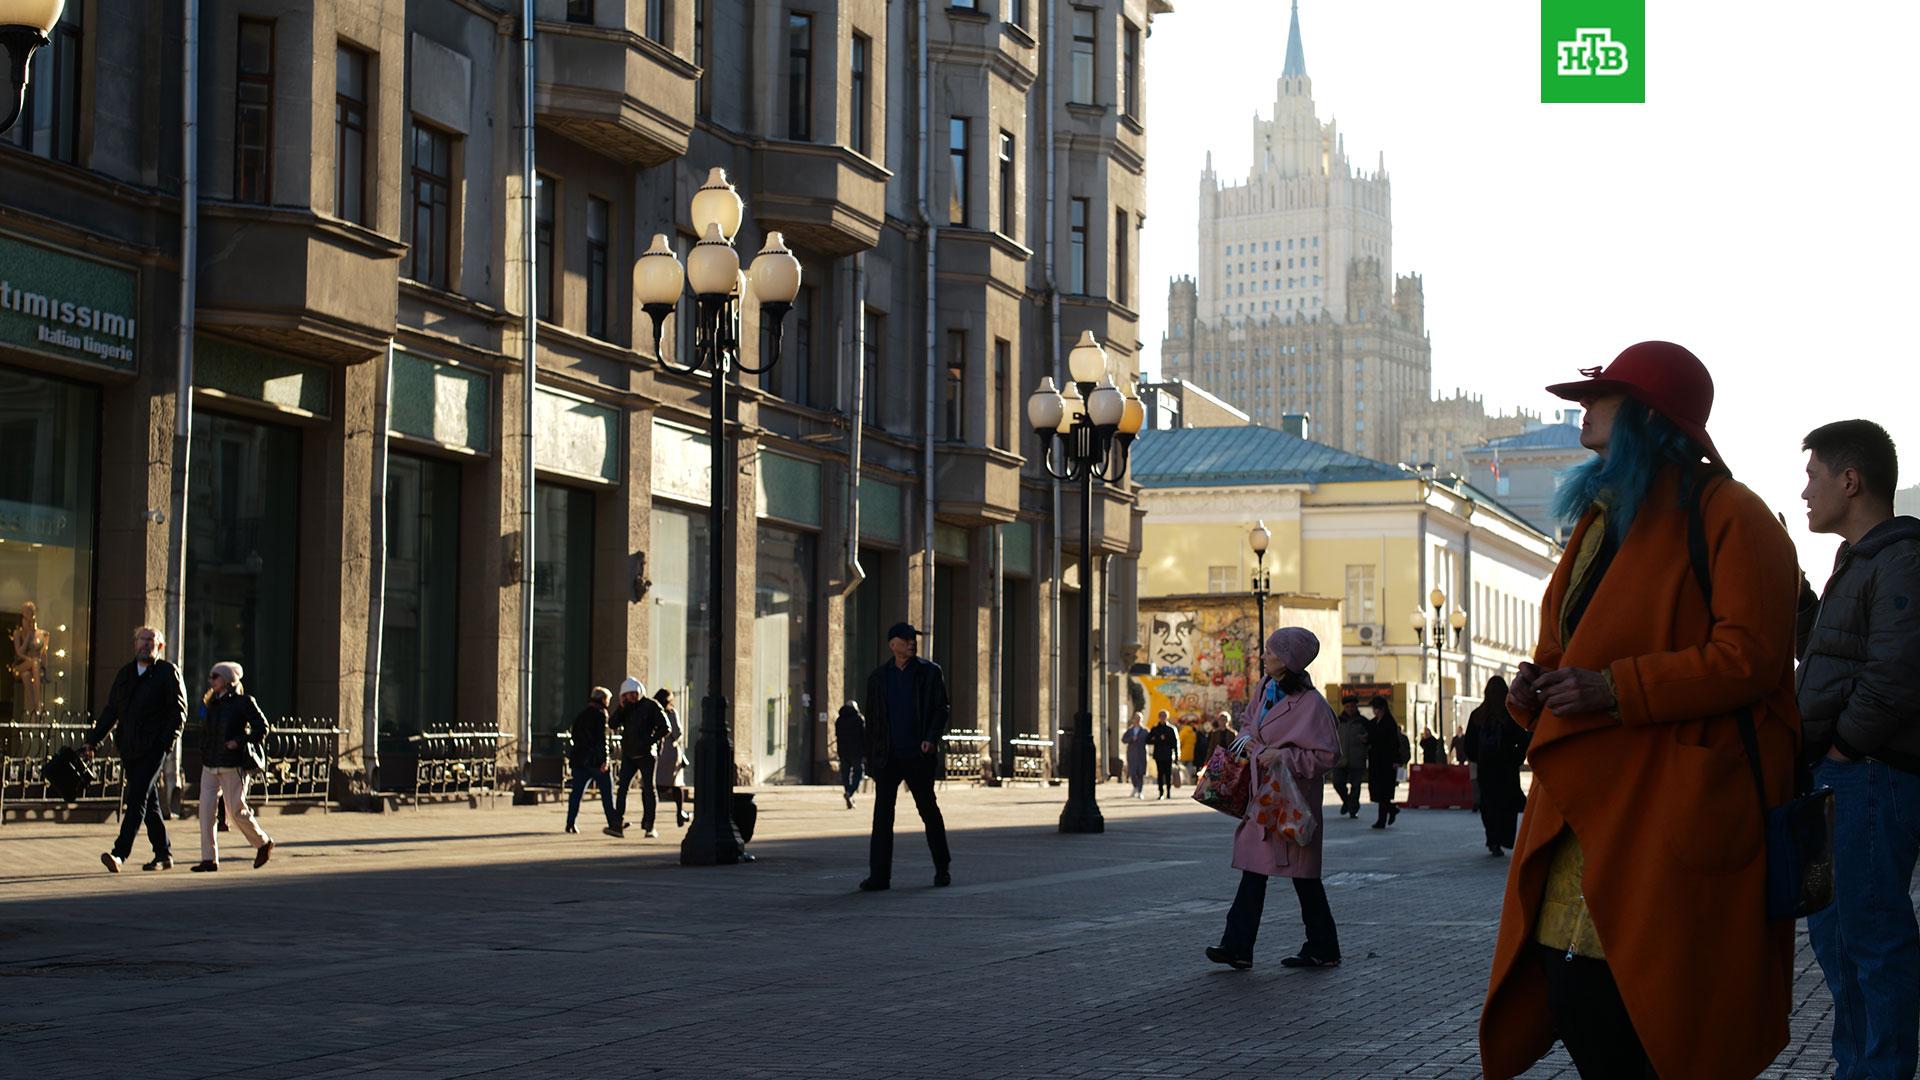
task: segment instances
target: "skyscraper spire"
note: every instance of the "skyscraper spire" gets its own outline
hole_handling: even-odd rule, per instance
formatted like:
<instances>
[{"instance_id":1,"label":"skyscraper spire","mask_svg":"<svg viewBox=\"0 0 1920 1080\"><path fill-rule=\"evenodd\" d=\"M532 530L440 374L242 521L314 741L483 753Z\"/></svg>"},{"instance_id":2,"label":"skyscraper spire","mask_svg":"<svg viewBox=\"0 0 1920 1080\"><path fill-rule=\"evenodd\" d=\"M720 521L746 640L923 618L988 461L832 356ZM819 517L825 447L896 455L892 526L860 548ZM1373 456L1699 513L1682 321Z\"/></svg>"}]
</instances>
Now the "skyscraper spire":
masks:
<instances>
[{"instance_id":1,"label":"skyscraper spire","mask_svg":"<svg viewBox=\"0 0 1920 1080\"><path fill-rule=\"evenodd\" d=\"M1301 39L1298 11L1298 0L1293 0L1291 18L1283 74L1283 78L1303 78L1307 75Z\"/></svg>"}]
</instances>

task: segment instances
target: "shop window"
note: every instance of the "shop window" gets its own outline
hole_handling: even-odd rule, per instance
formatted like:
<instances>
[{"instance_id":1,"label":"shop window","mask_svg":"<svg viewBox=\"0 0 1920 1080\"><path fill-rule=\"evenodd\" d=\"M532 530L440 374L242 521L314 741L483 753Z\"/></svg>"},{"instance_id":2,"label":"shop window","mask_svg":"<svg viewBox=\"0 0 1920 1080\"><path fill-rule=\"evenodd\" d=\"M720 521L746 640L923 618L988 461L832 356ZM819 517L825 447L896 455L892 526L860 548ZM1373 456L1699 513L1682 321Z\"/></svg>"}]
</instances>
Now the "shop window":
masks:
<instances>
[{"instance_id":1,"label":"shop window","mask_svg":"<svg viewBox=\"0 0 1920 1080\"><path fill-rule=\"evenodd\" d=\"M651 547L647 571L653 583L648 596L651 609L649 687L673 690L687 734L682 743L683 755L691 753L695 745L693 734L706 688L708 672L707 654L708 526L705 514L678 510L656 503L651 515Z\"/></svg>"},{"instance_id":2,"label":"shop window","mask_svg":"<svg viewBox=\"0 0 1920 1080\"><path fill-rule=\"evenodd\" d=\"M97 497L98 393L91 388L0 368L0 491L0 661L0 720L27 720L43 714L82 713L88 710L92 673L94 544ZM130 656L131 626L109 628L105 636L116 666Z\"/></svg>"},{"instance_id":3,"label":"shop window","mask_svg":"<svg viewBox=\"0 0 1920 1080\"><path fill-rule=\"evenodd\" d=\"M274 42L274 23L270 20L243 18L238 22L238 54L236 67L233 196L236 201L263 204L271 201L270 184Z\"/></svg>"},{"instance_id":4,"label":"shop window","mask_svg":"<svg viewBox=\"0 0 1920 1080\"><path fill-rule=\"evenodd\" d=\"M590 663L593 574L594 493L544 482L536 485L536 509L533 654L531 659L533 690L534 754L551 757L562 752L557 732L568 729L575 714L584 706L593 683Z\"/></svg>"},{"instance_id":5,"label":"shop window","mask_svg":"<svg viewBox=\"0 0 1920 1080\"><path fill-rule=\"evenodd\" d=\"M405 737L425 731L445 731L456 727L460 525L460 466L452 462L395 453L389 458L386 506L386 586L382 617L381 662L379 677L379 724L383 741L392 740L382 753L407 752Z\"/></svg>"},{"instance_id":6,"label":"shop window","mask_svg":"<svg viewBox=\"0 0 1920 1080\"><path fill-rule=\"evenodd\" d=\"M762 524L758 529L754 637L754 696L748 704L753 711L755 777L762 783L807 783L810 779L813 692L811 650L816 638L814 620L816 577L815 539L810 534Z\"/></svg>"}]
</instances>

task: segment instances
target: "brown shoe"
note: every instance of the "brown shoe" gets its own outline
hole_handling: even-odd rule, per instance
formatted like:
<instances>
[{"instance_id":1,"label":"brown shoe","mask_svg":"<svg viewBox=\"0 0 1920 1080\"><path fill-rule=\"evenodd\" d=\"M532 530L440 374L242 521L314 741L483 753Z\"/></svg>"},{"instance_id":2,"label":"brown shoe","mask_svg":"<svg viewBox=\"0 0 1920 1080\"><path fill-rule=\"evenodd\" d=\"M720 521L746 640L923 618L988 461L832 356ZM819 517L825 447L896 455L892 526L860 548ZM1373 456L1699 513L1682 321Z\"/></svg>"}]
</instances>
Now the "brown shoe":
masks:
<instances>
[{"instance_id":1,"label":"brown shoe","mask_svg":"<svg viewBox=\"0 0 1920 1080\"><path fill-rule=\"evenodd\" d=\"M261 868L268 862L274 847L274 842L269 839L257 849L253 864L254 868Z\"/></svg>"}]
</instances>

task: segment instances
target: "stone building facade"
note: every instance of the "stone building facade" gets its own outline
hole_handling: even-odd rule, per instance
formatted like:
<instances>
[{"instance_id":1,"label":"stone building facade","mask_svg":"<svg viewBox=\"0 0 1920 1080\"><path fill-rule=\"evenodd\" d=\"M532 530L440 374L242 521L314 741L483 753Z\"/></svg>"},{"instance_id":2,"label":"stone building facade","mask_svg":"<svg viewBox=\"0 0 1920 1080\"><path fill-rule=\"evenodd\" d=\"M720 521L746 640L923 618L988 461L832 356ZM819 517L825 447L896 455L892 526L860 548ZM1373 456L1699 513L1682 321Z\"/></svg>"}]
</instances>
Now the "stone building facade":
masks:
<instances>
[{"instance_id":1,"label":"stone building facade","mask_svg":"<svg viewBox=\"0 0 1920 1080\"><path fill-rule=\"evenodd\" d=\"M1164 377L1193 381L1248 413L1255 424L1278 427L1286 413L1308 413L1318 440L1376 460L1398 456L1400 424L1428 401L1431 351L1425 323L1422 278L1392 273L1391 184L1382 159L1370 173L1354 168L1335 123L1318 120L1306 67L1296 4L1271 121L1255 117L1252 133L1253 167L1242 183L1221 183L1209 157L1199 185L1198 277L1175 279L1168 297L1168 330L1162 345Z\"/></svg>"},{"instance_id":2,"label":"stone building facade","mask_svg":"<svg viewBox=\"0 0 1920 1080\"><path fill-rule=\"evenodd\" d=\"M824 778L833 756L828 719L884 654L884 627L905 618L927 629L954 691L955 725L993 738L1054 733L1060 622L1056 568L1077 555L1078 516L1057 510L1023 418L1025 393L1090 329L1126 377L1138 374L1136 233L1144 216L1144 42L1168 0L922 4L862 0L537 0L531 35L535 175L522 169L523 30L518 5L475 0L248 0L204 6L192 51L177 7L70 0L62 35L37 61L27 119L0 150L0 278L34 310L0 310L0 421L16 456L0 478L0 610L34 599L63 651L61 709L96 708L137 624L167 625L189 677L217 659L240 659L269 714L335 720L354 782L390 787L412 771L411 735L454 728L501 731L506 760L533 782L558 776L558 737L589 690L631 675L676 690L690 722L706 692L708 380L665 363L689 358L689 334L670 317L661 352L633 296L633 261L658 231L684 256L693 241L688 199L714 166L726 169L744 199L743 262L777 229L804 263L804 285L771 373L740 376L725 497L732 651L724 675L742 781L799 782ZM1102 666L1118 671L1132 635L1140 511L1127 487L1103 492L1094 526ZM190 313L182 310L184 146L199 173ZM197 136L183 139L182 70L197 62ZM532 449L532 593L524 586L523 489ZM742 311L743 363L763 364L758 306ZM530 328L537 373L531 431L522 419ZM191 417L181 438L176 379L190 355ZM519 625L529 603L535 628L527 655Z\"/></svg>"},{"instance_id":3,"label":"stone building facade","mask_svg":"<svg viewBox=\"0 0 1920 1080\"><path fill-rule=\"evenodd\" d=\"M1393 460L1436 471L1442 475L1453 473L1466 474L1465 452L1494 439L1519 434L1539 425L1539 415L1525 411L1487 413L1483 396L1456 390L1452 396L1437 399L1410 411L1400 425L1398 454Z\"/></svg>"}]
</instances>

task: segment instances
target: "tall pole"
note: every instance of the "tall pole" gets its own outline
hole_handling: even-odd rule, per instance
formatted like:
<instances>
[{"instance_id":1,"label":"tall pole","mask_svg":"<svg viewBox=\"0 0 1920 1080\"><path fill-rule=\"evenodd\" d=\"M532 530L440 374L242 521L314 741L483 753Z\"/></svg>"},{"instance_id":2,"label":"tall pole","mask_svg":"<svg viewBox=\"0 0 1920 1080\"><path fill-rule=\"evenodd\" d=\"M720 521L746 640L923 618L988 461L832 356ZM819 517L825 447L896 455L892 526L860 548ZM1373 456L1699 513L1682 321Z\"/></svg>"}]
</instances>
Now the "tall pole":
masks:
<instances>
[{"instance_id":1,"label":"tall pole","mask_svg":"<svg viewBox=\"0 0 1920 1080\"><path fill-rule=\"evenodd\" d=\"M1079 569L1080 580L1079 709L1074 718L1072 769L1069 778L1069 796L1059 822L1060 832L1097 833L1104 831L1104 820L1095 797L1095 749L1092 732L1090 670L1092 665L1091 646L1092 591L1091 518L1094 511L1094 471L1090 466L1082 474L1082 512ZM1079 442L1088 442L1093 429L1083 426L1070 436Z\"/></svg>"},{"instance_id":2,"label":"tall pole","mask_svg":"<svg viewBox=\"0 0 1920 1080\"><path fill-rule=\"evenodd\" d=\"M1254 682L1264 674L1264 666L1261 662L1264 657L1264 645L1267 636L1264 627L1264 602L1266 598L1266 581L1264 573L1264 552L1258 556L1253 594L1256 602L1258 635L1255 649L1256 666L1254 674Z\"/></svg>"},{"instance_id":3,"label":"tall pole","mask_svg":"<svg viewBox=\"0 0 1920 1080\"><path fill-rule=\"evenodd\" d=\"M535 243L537 187L535 127L535 0L524 0L521 16L521 130L520 134L521 196L522 371L520 433L522 464L520 522L521 539L519 716L517 738L519 771L523 788L531 778L532 744L535 729L533 653L535 628L537 493L536 437L538 288Z\"/></svg>"}]
</instances>

